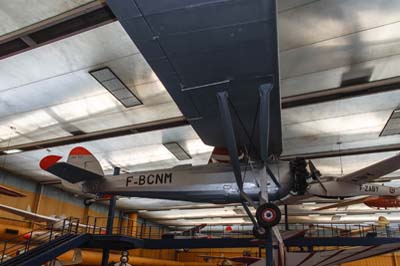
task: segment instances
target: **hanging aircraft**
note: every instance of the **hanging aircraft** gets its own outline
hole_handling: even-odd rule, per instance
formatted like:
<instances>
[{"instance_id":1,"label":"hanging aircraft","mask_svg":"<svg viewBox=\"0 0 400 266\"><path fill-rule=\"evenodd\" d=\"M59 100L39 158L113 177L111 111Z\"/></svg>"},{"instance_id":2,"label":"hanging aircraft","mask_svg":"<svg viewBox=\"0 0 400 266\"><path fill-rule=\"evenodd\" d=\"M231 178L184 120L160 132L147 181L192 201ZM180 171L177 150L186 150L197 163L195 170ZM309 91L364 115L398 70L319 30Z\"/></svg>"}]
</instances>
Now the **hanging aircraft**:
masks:
<instances>
[{"instance_id":1,"label":"hanging aircraft","mask_svg":"<svg viewBox=\"0 0 400 266\"><path fill-rule=\"evenodd\" d=\"M346 175L339 177L327 176L323 176L311 161L309 161L309 166L312 179L317 180L308 185L306 192L311 195L327 198L344 198L365 195L386 197L386 204L397 205L397 200L393 201L393 198L400 195L400 188L398 188L376 183L377 179L394 171L400 169L400 154L396 155ZM379 201L371 199L370 204L374 204L379 205ZM381 202L385 198L380 198Z\"/></svg>"},{"instance_id":2,"label":"hanging aircraft","mask_svg":"<svg viewBox=\"0 0 400 266\"><path fill-rule=\"evenodd\" d=\"M251 265L256 262L262 259L262 258L257 257L245 256L231 257L227 257L223 255L219 256L204 255L200 255L198 256L203 258L205 262L209 262L211 258L212 259L217 259L221 261L216 265L221 266L230 266L239 263L244 266L249 265Z\"/></svg>"},{"instance_id":3,"label":"hanging aircraft","mask_svg":"<svg viewBox=\"0 0 400 266\"><path fill-rule=\"evenodd\" d=\"M192 228L182 231L171 231L162 235L162 238L165 239L193 239L204 238L208 238L208 235L204 234L201 234L200 230L207 226L207 224L201 224Z\"/></svg>"},{"instance_id":4,"label":"hanging aircraft","mask_svg":"<svg viewBox=\"0 0 400 266\"><path fill-rule=\"evenodd\" d=\"M362 204L362 203L368 206L368 207L380 209L399 208L400 206L400 196L367 196L365 197L357 197L356 199L352 199L340 201L337 203L332 204L322 207L314 209L316 211L329 209L334 208L338 208L345 207L357 204Z\"/></svg>"},{"instance_id":5,"label":"hanging aircraft","mask_svg":"<svg viewBox=\"0 0 400 266\"><path fill-rule=\"evenodd\" d=\"M61 235L60 229L61 230L69 226L69 224L82 228L89 231L93 230L94 226L80 223L77 223L73 220L69 221L66 216L58 216L60 215L48 216L39 214L28 211L23 210L6 205L0 204L0 210L1 210L23 217L32 221L42 223L46 223L46 228L34 230L23 235L23 238L27 240L30 239L34 240L37 239L42 240L46 239L46 236L54 238ZM101 234L105 234L105 230L100 227L96 227L96 231L100 232ZM52 232L51 232L47 229L52 229Z\"/></svg>"},{"instance_id":6,"label":"hanging aircraft","mask_svg":"<svg viewBox=\"0 0 400 266\"><path fill-rule=\"evenodd\" d=\"M239 189L235 181L231 165L218 163L191 167L178 167L153 171L126 173L119 175L104 175L101 167L98 161L89 151L82 147L76 147L70 151L67 162L60 162L61 156L46 156L40 163L40 167L45 170L71 182L78 183L84 192L96 194L116 194L124 196L132 196L150 198L156 198L180 200L187 200L195 202L227 203L240 202ZM271 181L267 186L270 200L276 200L287 195L292 188L292 177L288 162L280 162L269 165L270 171L278 176L279 171L279 188ZM243 187L244 192L254 200L258 200L260 189L260 176L262 172L262 167L254 163L247 171ZM244 174L246 166L242 166L242 171Z\"/></svg>"},{"instance_id":7,"label":"hanging aircraft","mask_svg":"<svg viewBox=\"0 0 400 266\"><path fill-rule=\"evenodd\" d=\"M184 169L176 168L145 172L129 173L116 176L104 175L100 165L91 153L82 147L75 148L70 153L66 162L62 162L60 156L47 156L41 160L40 167L49 172L81 187L84 192L100 195L109 194L128 196L160 198L219 203L240 202L254 225L255 232L267 237L268 265L272 265L271 227L279 223L281 215L279 208L271 202L286 197L293 188L299 195L307 187L305 166L301 163L280 161L279 157L282 151L280 82L279 69L276 1L255 0L249 1L205 1L201 0L185 1L164 1L162 5L154 1L130 1L108 0L107 3L121 24L198 135L205 144L228 150L230 164L212 164ZM257 210L254 218L248 206L252 206ZM240 159L242 152L245 159Z\"/></svg>"},{"instance_id":8,"label":"hanging aircraft","mask_svg":"<svg viewBox=\"0 0 400 266\"><path fill-rule=\"evenodd\" d=\"M104 176L103 172L90 153L74 149L67 162L57 162L62 158L58 156L45 157L40 164L41 168L72 183L80 183L84 191L95 194L112 194L126 196L158 196L162 190L165 197L208 202L241 202L256 230L271 239L270 228L279 223L281 215L278 207L270 201L280 199L288 195L292 187L293 179L290 163L278 160L282 150L281 109L276 2L263 0L247 1L167 1L163 4L147 1L140 2L109 0L108 5L175 102L182 113L204 143L211 146L228 150L230 165L213 164L185 169L170 169L114 176ZM245 154L246 159L241 164L238 152ZM257 209L256 216L251 213L249 205ZM158 18L153 20L153 14L158 14ZM267 251L272 253L272 248L268 246ZM99 75L98 80L105 79Z\"/></svg>"}]
</instances>

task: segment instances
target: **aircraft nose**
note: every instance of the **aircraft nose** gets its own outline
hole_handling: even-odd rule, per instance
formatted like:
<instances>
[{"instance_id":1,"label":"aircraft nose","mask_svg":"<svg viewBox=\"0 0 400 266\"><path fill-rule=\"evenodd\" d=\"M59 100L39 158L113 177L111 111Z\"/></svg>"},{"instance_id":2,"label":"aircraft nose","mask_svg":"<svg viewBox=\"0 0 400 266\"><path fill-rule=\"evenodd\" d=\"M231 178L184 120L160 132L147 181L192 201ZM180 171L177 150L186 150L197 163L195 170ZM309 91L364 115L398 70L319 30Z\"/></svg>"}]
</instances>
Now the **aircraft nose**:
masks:
<instances>
[{"instance_id":1,"label":"aircraft nose","mask_svg":"<svg viewBox=\"0 0 400 266\"><path fill-rule=\"evenodd\" d=\"M31 238L31 233L27 233L23 235L23 239L28 240Z\"/></svg>"}]
</instances>

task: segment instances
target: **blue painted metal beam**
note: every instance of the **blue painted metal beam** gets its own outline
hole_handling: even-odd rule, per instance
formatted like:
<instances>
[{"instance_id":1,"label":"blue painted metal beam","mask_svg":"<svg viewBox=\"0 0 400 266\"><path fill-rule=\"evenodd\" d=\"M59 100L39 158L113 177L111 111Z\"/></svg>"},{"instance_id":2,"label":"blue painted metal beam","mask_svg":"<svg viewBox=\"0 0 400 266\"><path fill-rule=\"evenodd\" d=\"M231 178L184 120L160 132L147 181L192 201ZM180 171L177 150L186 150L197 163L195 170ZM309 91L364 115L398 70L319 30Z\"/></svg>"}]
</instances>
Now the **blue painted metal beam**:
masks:
<instances>
[{"instance_id":1,"label":"blue painted metal beam","mask_svg":"<svg viewBox=\"0 0 400 266\"><path fill-rule=\"evenodd\" d=\"M372 246L379 245L383 244L396 243L400 242L400 238L391 238L383 237L385 238L376 237L378 238L370 237L322 237L318 238L297 238L284 241L286 246Z\"/></svg>"},{"instance_id":2,"label":"blue painted metal beam","mask_svg":"<svg viewBox=\"0 0 400 266\"><path fill-rule=\"evenodd\" d=\"M200 239L137 239L132 237L112 235L113 236L101 235L96 236L92 236L92 239L86 243L84 247L91 248L102 248L107 246L111 246L116 250L140 248L151 249L170 249L193 248L213 248L248 247L257 247L265 245L265 241L258 241L255 239L244 238ZM285 245L289 247L300 246L298 247L313 246L369 246L392 243L398 243L400 238L379 238L357 237L326 237L324 238L298 238L287 240L285 241Z\"/></svg>"}]
</instances>

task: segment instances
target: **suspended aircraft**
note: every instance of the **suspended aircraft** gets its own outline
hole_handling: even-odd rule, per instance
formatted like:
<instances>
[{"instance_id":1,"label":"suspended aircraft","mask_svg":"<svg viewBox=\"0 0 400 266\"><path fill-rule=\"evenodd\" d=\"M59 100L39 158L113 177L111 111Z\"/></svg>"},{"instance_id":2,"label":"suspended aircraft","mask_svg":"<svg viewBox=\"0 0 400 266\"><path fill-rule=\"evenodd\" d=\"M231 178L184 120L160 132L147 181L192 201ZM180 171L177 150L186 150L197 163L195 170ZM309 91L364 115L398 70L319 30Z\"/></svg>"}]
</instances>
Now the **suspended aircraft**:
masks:
<instances>
[{"instance_id":1,"label":"suspended aircraft","mask_svg":"<svg viewBox=\"0 0 400 266\"><path fill-rule=\"evenodd\" d=\"M209 202L240 202L254 225L255 231L266 234L268 240L271 236L269 228L280 222L280 209L270 201L285 197L291 190L293 179L290 163L278 160L282 150L280 80L279 74L276 2L260 0L250 1L166 1L162 4L151 1L140 2L109 0L107 4L119 20L121 24L198 135L205 144L215 147L228 149L230 165L213 164L185 169L173 169L114 176L106 176L89 154L75 150L68 158L67 162L59 162L60 156L45 157L40 164L41 168L72 183L81 183L84 191L96 194L135 195L139 197L158 188L153 195L160 194L160 189L171 188L163 194L172 199L177 195L182 199ZM242 164L237 151L244 151L246 159ZM256 218L252 214L249 205L257 209ZM171 192L174 187L182 193ZM105 81L101 74L96 79ZM272 252L272 248L268 245L267 252ZM272 265L272 253L268 257Z\"/></svg>"},{"instance_id":2,"label":"suspended aircraft","mask_svg":"<svg viewBox=\"0 0 400 266\"><path fill-rule=\"evenodd\" d=\"M334 208L338 208L345 207L357 204L364 204L371 208L382 209L399 208L400 206L400 196L365 196L363 197L358 197L354 199L345 200L332 204L318 208L314 209L316 211L329 209Z\"/></svg>"},{"instance_id":3,"label":"suspended aircraft","mask_svg":"<svg viewBox=\"0 0 400 266\"><path fill-rule=\"evenodd\" d=\"M201 229L202 229L208 225L206 224L201 224L183 231L171 231L162 235L162 239L194 239L205 238L209 238L209 236L201 233Z\"/></svg>"},{"instance_id":4,"label":"suspended aircraft","mask_svg":"<svg viewBox=\"0 0 400 266\"><path fill-rule=\"evenodd\" d=\"M240 202L254 225L255 232L267 238L268 265L272 265L272 253L271 226L279 241L281 255L283 250L279 234L273 226L279 223L281 215L279 208L271 202L286 197L293 188L298 192L307 187L305 166L301 163L280 161L279 157L282 151L280 82L279 70L276 1L255 0L249 1L221 1L217 0L167 1L160 3L152 1L131 1L107 0L108 5L119 20L121 24L198 135L205 144L228 150L230 164L211 164L184 169L180 168L125 174L114 176L104 174L99 163L89 151L80 147L73 149L64 163L59 156L46 156L40 163L41 168L67 181L81 186L84 192L101 195L110 194L126 196L151 197L217 203ZM255 217L251 213L249 205L257 209ZM238 157L242 152L245 156L243 160ZM107 80L99 75L98 80Z\"/></svg>"},{"instance_id":5,"label":"suspended aircraft","mask_svg":"<svg viewBox=\"0 0 400 266\"><path fill-rule=\"evenodd\" d=\"M306 192L311 195L327 198L344 198L365 195L376 196L380 196L379 201L375 198L374 201L371 197L369 204L379 206L384 200L384 204L393 205L398 205L397 201L395 197L400 196L400 188L385 185L376 183L377 179L394 171L400 169L400 154L396 155L346 175L339 177L327 176L323 176L311 161L309 161L309 166L312 179L317 180L308 185Z\"/></svg>"},{"instance_id":6,"label":"suspended aircraft","mask_svg":"<svg viewBox=\"0 0 400 266\"><path fill-rule=\"evenodd\" d=\"M70 222L72 226L77 226L80 228L91 231L95 227L87 224L77 223L73 220L68 220L66 216L58 216L60 215L48 216L39 214L29 211L23 210L2 204L0 204L0 210L1 210L23 217L32 221L42 223L42 222L46 223L46 228L42 230L40 229L29 232L24 234L23 238L27 240L30 239L34 240L36 239L41 240L45 240L46 236L54 238L60 236L61 234L60 230L68 227ZM99 227L96 227L96 231L100 232L101 234L105 234L105 230ZM51 233L48 229L52 229Z\"/></svg>"},{"instance_id":7,"label":"suspended aircraft","mask_svg":"<svg viewBox=\"0 0 400 266\"><path fill-rule=\"evenodd\" d=\"M200 255L198 256L203 258L205 262L209 262L211 258L212 259L218 259L221 261L216 265L221 266L228 266L239 263L244 266L249 265L251 265L256 262L262 259L262 258L257 257L245 256L231 257L227 257L223 255L219 256L204 255Z\"/></svg>"}]
</instances>

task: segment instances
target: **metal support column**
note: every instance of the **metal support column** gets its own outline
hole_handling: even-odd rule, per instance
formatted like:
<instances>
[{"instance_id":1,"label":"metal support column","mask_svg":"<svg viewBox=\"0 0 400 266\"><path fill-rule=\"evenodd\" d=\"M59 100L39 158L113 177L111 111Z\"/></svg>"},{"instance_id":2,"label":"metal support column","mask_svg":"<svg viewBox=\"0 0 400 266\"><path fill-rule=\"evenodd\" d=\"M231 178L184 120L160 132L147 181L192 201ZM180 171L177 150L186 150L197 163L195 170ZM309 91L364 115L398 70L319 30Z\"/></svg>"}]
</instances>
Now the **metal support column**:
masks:
<instances>
[{"instance_id":1,"label":"metal support column","mask_svg":"<svg viewBox=\"0 0 400 266\"><path fill-rule=\"evenodd\" d=\"M285 230L287 231L289 230L288 217L288 208L287 204L284 205L285 217Z\"/></svg>"},{"instance_id":2,"label":"metal support column","mask_svg":"<svg viewBox=\"0 0 400 266\"><path fill-rule=\"evenodd\" d=\"M106 230L106 234L109 235L113 234L112 233L114 217L115 215L116 199L115 195L112 195L110 199L110 201L108 215ZM105 248L103 249L102 260L102 266L108 266L109 254L110 250L109 248ZM120 173L120 168L115 166L113 175L119 175Z\"/></svg>"},{"instance_id":3,"label":"metal support column","mask_svg":"<svg viewBox=\"0 0 400 266\"><path fill-rule=\"evenodd\" d=\"M266 253L266 266L272 266L274 265L273 258L273 249L272 236L272 232L271 228L266 228L266 247L265 245Z\"/></svg>"}]
</instances>

